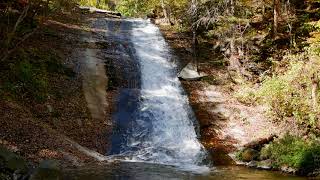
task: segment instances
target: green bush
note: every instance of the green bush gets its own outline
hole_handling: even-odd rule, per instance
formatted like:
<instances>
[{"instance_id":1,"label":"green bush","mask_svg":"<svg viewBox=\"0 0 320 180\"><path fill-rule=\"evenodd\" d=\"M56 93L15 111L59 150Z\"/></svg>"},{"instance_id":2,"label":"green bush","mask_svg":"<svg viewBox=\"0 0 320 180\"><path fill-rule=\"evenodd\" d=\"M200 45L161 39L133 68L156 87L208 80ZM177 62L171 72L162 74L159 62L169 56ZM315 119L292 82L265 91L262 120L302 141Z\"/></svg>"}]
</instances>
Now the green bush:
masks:
<instances>
[{"instance_id":1,"label":"green bush","mask_svg":"<svg viewBox=\"0 0 320 180\"><path fill-rule=\"evenodd\" d=\"M97 4L97 0L80 0L79 4L82 6L96 7L102 9L109 9L108 4L108 0L100 0L100 4Z\"/></svg>"},{"instance_id":2,"label":"green bush","mask_svg":"<svg viewBox=\"0 0 320 180\"><path fill-rule=\"evenodd\" d=\"M243 84L240 89L235 92L234 97L241 102L245 104L253 104L256 100L256 96L255 94L256 90L251 86L253 85L247 84Z\"/></svg>"},{"instance_id":3,"label":"green bush","mask_svg":"<svg viewBox=\"0 0 320 180\"><path fill-rule=\"evenodd\" d=\"M264 159L269 158L274 162L274 167L288 166L296 169L302 174L306 175L320 168L320 145L318 141L314 140L304 140L299 137L289 135L285 135L283 138L276 140L272 143L266 146L261 150L260 159Z\"/></svg>"},{"instance_id":4,"label":"green bush","mask_svg":"<svg viewBox=\"0 0 320 180\"><path fill-rule=\"evenodd\" d=\"M282 67L278 69L276 74L272 77L266 78L262 83L261 87L255 94L256 99L261 103L267 105L269 108L269 114L276 119L282 119L286 117L293 117L300 123L305 123L314 127L317 122L317 116L320 108L314 109L312 99L312 78L314 75L319 76L318 71L320 68L320 57L315 55L314 49L307 49L306 52L296 55L290 55L285 57L283 61L288 62L285 68ZM318 102L320 97L317 97Z\"/></svg>"},{"instance_id":5,"label":"green bush","mask_svg":"<svg viewBox=\"0 0 320 180\"><path fill-rule=\"evenodd\" d=\"M117 5L116 9L120 12L125 16L130 16L128 17L136 16L134 17L144 16L151 13L154 7L153 4L154 0L146 1L148 0L143 0L136 2L138 1L132 0L123 0L122 2Z\"/></svg>"}]
</instances>

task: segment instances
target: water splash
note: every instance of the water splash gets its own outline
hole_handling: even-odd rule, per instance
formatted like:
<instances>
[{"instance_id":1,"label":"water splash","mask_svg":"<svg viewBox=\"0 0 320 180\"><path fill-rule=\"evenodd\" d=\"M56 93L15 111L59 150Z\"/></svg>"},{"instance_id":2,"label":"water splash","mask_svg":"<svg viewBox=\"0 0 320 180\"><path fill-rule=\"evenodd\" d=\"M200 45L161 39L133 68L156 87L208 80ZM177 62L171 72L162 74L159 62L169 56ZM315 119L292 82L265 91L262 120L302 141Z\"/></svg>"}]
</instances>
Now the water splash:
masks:
<instances>
[{"instance_id":1,"label":"water splash","mask_svg":"<svg viewBox=\"0 0 320 180\"><path fill-rule=\"evenodd\" d=\"M177 78L176 65L172 59L168 46L165 41L158 28L147 20L133 20L133 26L130 37L135 50L135 54L141 69L141 87L139 104L135 113L135 117L132 121L126 137L126 144L121 147L120 154L126 159L132 161L140 161L153 163L174 165L184 169L200 169L200 166L206 157L206 153L203 147L197 138L197 134L194 127L195 120L193 112L189 104L188 99L183 90L179 79Z\"/></svg>"}]
</instances>

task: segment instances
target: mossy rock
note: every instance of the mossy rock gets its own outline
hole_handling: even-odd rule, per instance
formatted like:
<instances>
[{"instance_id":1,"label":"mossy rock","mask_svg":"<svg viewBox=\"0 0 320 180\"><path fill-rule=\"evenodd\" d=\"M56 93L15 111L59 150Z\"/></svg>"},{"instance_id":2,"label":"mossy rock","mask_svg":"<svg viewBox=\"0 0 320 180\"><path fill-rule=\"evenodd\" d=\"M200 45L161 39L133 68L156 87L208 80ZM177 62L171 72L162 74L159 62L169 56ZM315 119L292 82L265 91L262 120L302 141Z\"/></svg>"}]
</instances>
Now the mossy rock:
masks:
<instances>
[{"instance_id":1,"label":"mossy rock","mask_svg":"<svg viewBox=\"0 0 320 180\"><path fill-rule=\"evenodd\" d=\"M14 172L18 170L21 172L26 172L28 168L27 165L26 161L21 157L17 155L2 147L0 147L0 165L4 167L3 168L8 170Z\"/></svg>"},{"instance_id":2,"label":"mossy rock","mask_svg":"<svg viewBox=\"0 0 320 180\"><path fill-rule=\"evenodd\" d=\"M61 179L61 172L59 162L55 160L45 160L41 162L39 166L34 172L31 176L30 179L31 180L57 180Z\"/></svg>"},{"instance_id":3,"label":"mossy rock","mask_svg":"<svg viewBox=\"0 0 320 180\"><path fill-rule=\"evenodd\" d=\"M257 159L259 156L259 152L253 149L249 148L245 149L241 152L241 153L239 157L240 159L241 160L245 162L249 162L254 160L258 160Z\"/></svg>"}]
</instances>

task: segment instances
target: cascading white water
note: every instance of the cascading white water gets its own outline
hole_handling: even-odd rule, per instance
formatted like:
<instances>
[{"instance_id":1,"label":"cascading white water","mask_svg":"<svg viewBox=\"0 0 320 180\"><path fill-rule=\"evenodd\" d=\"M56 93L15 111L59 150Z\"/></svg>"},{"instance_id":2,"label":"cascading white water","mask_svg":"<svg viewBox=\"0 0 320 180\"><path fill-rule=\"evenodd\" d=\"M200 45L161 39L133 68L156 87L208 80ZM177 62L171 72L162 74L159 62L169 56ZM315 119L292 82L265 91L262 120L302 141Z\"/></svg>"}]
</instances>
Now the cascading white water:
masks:
<instances>
[{"instance_id":1,"label":"cascading white water","mask_svg":"<svg viewBox=\"0 0 320 180\"><path fill-rule=\"evenodd\" d=\"M155 163L176 165L181 166L189 166L198 165L202 162L206 155L204 148L198 140L194 125L194 117L186 95L185 96L180 82L177 77L176 68L176 64L172 61L168 46L157 27L147 20L134 20L131 37L137 58L140 64L141 72L141 100L136 120L132 125L130 138L127 142L127 146L132 150L122 153L130 156L131 160L143 161Z\"/></svg>"}]
</instances>

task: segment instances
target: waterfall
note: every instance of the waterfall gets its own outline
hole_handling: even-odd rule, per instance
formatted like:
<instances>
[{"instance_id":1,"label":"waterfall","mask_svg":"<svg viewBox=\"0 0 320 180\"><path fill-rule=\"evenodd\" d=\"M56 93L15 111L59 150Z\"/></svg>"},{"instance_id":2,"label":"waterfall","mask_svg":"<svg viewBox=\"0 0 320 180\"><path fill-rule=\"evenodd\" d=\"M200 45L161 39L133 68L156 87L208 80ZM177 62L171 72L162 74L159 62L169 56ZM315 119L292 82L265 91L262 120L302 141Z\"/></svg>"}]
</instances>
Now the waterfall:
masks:
<instances>
[{"instance_id":1,"label":"waterfall","mask_svg":"<svg viewBox=\"0 0 320 180\"><path fill-rule=\"evenodd\" d=\"M172 58L169 48L158 28L153 24L146 20L132 20L132 28L130 37L135 53L135 57L140 67L141 75L140 80L141 82L139 102L134 113L134 117L128 126L125 144L123 144L120 150L120 154L124 156L129 160L173 165L182 167L191 166L200 166L206 156L206 152L201 144L198 140L194 125L196 121L192 110L189 104L188 99L177 76L176 65Z\"/></svg>"}]
</instances>

